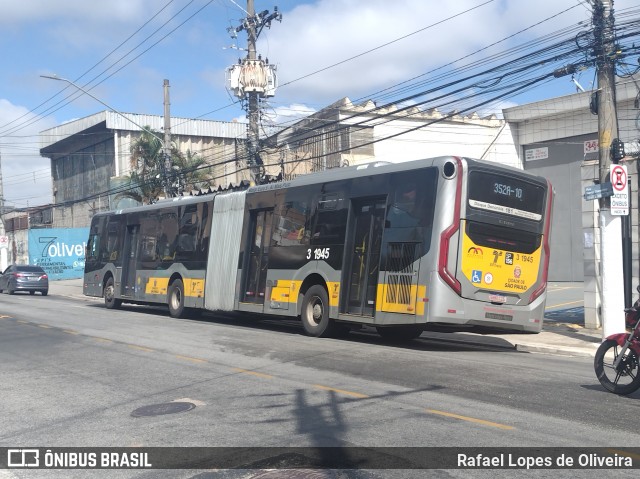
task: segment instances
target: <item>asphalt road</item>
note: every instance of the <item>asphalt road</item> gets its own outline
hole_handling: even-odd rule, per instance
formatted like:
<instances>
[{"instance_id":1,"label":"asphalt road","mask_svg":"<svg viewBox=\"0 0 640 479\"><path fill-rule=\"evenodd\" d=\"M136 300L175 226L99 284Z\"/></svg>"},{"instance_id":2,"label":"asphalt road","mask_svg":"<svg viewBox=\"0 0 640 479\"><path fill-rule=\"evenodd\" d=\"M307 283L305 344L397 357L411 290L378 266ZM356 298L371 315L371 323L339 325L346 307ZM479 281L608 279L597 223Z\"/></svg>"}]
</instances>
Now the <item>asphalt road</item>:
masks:
<instances>
[{"instance_id":1,"label":"asphalt road","mask_svg":"<svg viewBox=\"0 0 640 479\"><path fill-rule=\"evenodd\" d=\"M294 321L204 316L197 320L174 320L161 308L127 306L121 311L106 311L100 302L89 302L54 296L0 295L0 371L2 423L0 446L80 447L159 446L354 446L613 447L638 446L637 420L640 394L623 398L605 392L597 383L590 359L526 353L421 339L401 345L388 344L372 332L352 333L345 339L319 339L304 337L301 326ZM195 471L134 472L130 471L100 471L106 477L228 477L221 472ZM325 471L323 477L426 477L415 471L352 471L345 476ZM80 471L20 471L0 472L0 477L88 477ZM194 404L192 410L160 415L149 406L177 403ZM474 471L476 477L512 477L514 471ZM577 477L576 471L536 471L544 477ZM469 471L429 471L441 477L468 477ZM616 471L617 477L631 477L632 471Z\"/></svg>"}]
</instances>

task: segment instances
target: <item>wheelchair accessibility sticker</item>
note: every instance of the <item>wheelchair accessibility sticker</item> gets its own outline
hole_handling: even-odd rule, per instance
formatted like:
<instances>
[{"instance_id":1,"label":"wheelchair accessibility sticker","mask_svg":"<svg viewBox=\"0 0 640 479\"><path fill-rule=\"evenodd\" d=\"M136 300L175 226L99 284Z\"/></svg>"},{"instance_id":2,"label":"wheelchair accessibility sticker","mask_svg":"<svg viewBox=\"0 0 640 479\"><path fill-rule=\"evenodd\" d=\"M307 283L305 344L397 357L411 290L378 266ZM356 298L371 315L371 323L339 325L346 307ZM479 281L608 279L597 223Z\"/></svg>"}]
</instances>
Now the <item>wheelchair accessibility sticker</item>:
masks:
<instances>
[{"instance_id":1,"label":"wheelchair accessibility sticker","mask_svg":"<svg viewBox=\"0 0 640 479\"><path fill-rule=\"evenodd\" d=\"M472 273L472 283L481 283L482 281L482 271L478 270L473 270Z\"/></svg>"}]
</instances>

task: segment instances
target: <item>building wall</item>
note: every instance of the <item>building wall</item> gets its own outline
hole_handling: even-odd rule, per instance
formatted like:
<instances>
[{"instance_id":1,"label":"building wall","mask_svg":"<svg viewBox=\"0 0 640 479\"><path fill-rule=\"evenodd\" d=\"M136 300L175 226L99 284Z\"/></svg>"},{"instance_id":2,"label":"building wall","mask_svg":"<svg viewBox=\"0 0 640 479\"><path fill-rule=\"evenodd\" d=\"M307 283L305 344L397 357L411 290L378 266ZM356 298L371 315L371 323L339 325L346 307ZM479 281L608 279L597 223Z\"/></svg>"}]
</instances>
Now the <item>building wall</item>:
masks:
<instances>
[{"instance_id":1,"label":"building wall","mask_svg":"<svg viewBox=\"0 0 640 479\"><path fill-rule=\"evenodd\" d=\"M508 125L498 119L478 124L463 121L435 123L399 136L385 140L375 144L375 159L381 161L399 162L432 157L454 155L496 162L522 169L522 164L519 158L518 152L513 143ZM418 126L416 122L399 120L390 123L377 126L375 130L375 138L386 138L402 131L410 130Z\"/></svg>"},{"instance_id":2,"label":"building wall","mask_svg":"<svg viewBox=\"0 0 640 479\"><path fill-rule=\"evenodd\" d=\"M129 183L127 176L131 173L130 154L131 145L142 133L131 131L112 131L106 139L104 133L93 135L99 142L87 145L85 135L76 135L79 142L73 142L65 147L71 153L58 155L52 161L55 206L54 210L54 228L76 228L89 226L91 219L96 212L131 206L131 200L124 200L110 190L116 188L126 188ZM182 152L190 151L202 156L212 165L211 174L214 180L214 186L226 186L230 183L236 184L250 176L248 170L239 169L236 160L237 143L235 139L180 135L172 137L174 142Z\"/></svg>"},{"instance_id":3,"label":"building wall","mask_svg":"<svg viewBox=\"0 0 640 479\"><path fill-rule=\"evenodd\" d=\"M598 150L597 146L598 132L597 116L591 113L589 107L591 92L586 92L505 109L504 114L510 126L514 144L518 150L526 170L547 177L553 184L556 194L552 235L552 251L549 281L585 281L585 311L589 311L591 325L597 308L595 297L586 291L596 291L594 283L599 266L599 246L598 215L593 210L595 202L585 202L583 198L584 188L593 184L593 179L599 176L595 173L588 173L595 163L597 169ZM640 133L636 127L635 120L638 110L633 103L637 93L632 82L622 82L618 87L617 107L619 123L619 136L625 143L627 153L637 153ZM537 148L548 148L549 158L527 161L527 151L531 152ZM633 243L634 277L638 275L637 263L638 253L637 243ZM585 142L595 140L597 144L590 143L590 150Z\"/></svg>"},{"instance_id":4,"label":"building wall","mask_svg":"<svg viewBox=\"0 0 640 479\"><path fill-rule=\"evenodd\" d=\"M544 177L549 180L554 189L555 195L550 243L551 251L551 261L549 269L549 281L583 281L583 251L579 246L582 242L582 230L583 190L580 166L584 157L585 143L598 138L592 134L569 138L562 138L539 143L527 144L522 147L525 162L524 170Z\"/></svg>"}]
</instances>

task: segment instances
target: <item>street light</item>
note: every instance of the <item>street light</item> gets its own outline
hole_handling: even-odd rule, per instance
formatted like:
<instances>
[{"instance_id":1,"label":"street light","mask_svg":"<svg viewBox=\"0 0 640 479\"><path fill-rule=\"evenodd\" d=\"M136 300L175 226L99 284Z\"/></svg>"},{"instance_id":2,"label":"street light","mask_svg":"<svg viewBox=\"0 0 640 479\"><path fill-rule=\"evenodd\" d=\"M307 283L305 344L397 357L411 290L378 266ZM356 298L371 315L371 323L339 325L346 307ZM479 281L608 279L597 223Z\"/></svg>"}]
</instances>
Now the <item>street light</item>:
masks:
<instances>
[{"instance_id":1,"label":"street light","mask_svg":"<svg viewBox=\"0 0 640 479\"><path fill-rule=\"evenodd\" d=\"M39 75L43 78L65 82L86 94L106 107L110 110L128 121L158 140L165 148L165 161L164 165L165 170L164 187L165 194L168 198L173 196L172 194L170 182L168 176L171 172L171 162L164 140L145 127L144 127L125 115L98 98L85 89L81 87L72 81L58 76L54 74L55 75Z\"/></svg>"}]
</instances>

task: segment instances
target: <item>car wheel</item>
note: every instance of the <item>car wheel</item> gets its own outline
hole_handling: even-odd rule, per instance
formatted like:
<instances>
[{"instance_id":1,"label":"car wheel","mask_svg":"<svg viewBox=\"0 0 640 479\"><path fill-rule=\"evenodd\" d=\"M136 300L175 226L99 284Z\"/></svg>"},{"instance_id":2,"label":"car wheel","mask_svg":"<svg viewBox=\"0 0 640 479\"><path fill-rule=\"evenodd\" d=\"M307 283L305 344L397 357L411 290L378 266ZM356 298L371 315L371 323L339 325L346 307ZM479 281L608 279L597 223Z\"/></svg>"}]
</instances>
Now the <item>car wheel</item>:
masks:
<instances>
[{"instance_id":1,"label":"car wheel","mask_svg":"<svg viewBox=\"0 0 640 479\"><path fill-rule=\"evenodd\" d=\"M41 293L42 296L47 296L48 294L48 290L42 290Z\"/></svg>"},{"instance_id":2,"label":"car wheel","mask_svg":"<svg viewBox=\"0 0 640 479\"><path fill-rule=\"evenodd\" d=\"M10 289L7 290L9 295L14 295L15 291L16 290Z\"/></svg>"},{"instance_id":3,"label":"car wheel","mask_svg":"<svg viewBox=\"0 0 640 479\"><path fill-rule=\"evenodd\" d=\"M35 293L36 292L32 290L30 291L29 292L30 295L34 295Z\"/></svg>"}]
</instances>

